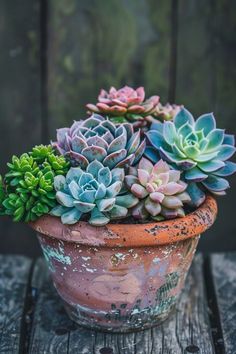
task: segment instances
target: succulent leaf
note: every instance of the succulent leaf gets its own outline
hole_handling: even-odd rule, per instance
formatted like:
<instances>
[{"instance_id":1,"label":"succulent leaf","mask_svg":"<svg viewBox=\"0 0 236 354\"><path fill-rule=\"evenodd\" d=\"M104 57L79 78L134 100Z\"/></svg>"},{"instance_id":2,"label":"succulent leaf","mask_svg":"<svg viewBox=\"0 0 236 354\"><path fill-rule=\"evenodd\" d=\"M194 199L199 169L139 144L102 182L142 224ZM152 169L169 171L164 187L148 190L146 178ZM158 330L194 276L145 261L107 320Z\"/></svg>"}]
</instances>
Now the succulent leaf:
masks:
<instances>
[{"instance_id":1,"label":"succulent leaf","mask_svg":"<svg viewBox=\"0 0 236 354\"><path fill-rule=\"evenodd\" d=\"M62 175L58 175L60 176L55 176L54 181L54 187L56 191L57 191L61 190L64 186L65 182L65 177Z\"/></svg>"},{"instance_id":2,"label":"succulent leaf","mask_svg":"<svg viewBox=\"0 0 236 354\"><path fill-rule=\"evenodd\" d=\"M223 177L231 175L236 172L236 163L229 161L225 161L225 166L219 169L215 172L215 175L218 176Z\"/></svg>"},{"instance_id":3,"label":"succulent leaf","mask_svg":"<svg viewBox=\"0 0 236 354\"><path fill-rule=\"evenodd\" d=\"M197 120L195 124L195 130L198 131L202 130L205 136L212 131L214 131L216 127L215 119L213 115L213 114L209 113L211 114L205 114L200 116Z\"/></svg>"},{"instance_id":4,"label":"succulent leaf","mask_svg":"<svg viewBox=\"0 0 236 354\"><path fill-rule=\"evenodd\" d=\"M186 171L185 174L185 178L187 181L200 182L207 178L208 176L208 175L202 172L198 167L195 167L191 169Z\"/></svg>"},{"instance_id":5,"label":"succulent leaf","mask_svg":"<svg viewBox=\"0 0 236 354\"><path fill-rule=\"evenodd\" d=\"M224 179L217 176L211 175L213 176L209 176L204 182L203 180L203 185L209 190L213 192L220 192L225 190L225 189L229 188L229 185L228 181Z\"/></svg>"},{"instance_id":6,"label":"succulent leaf","mask_svg":"<svg viewBox=\"0 0 236 354\"><path fill-rule=\"evenodd\" d=\"M111 219L107 217L101 212L96 208L94 208L91 213L91 218L90 216L89 222L91 225L98 226L102 226L107 224L110 220Z\"/></svg>"},{"instance_id":7,"label":"succulent leaf","mask_svg":"<svg viewBox=\"0 0 236 354\"><path fill-rule=\"evenodd\" d=\"M79 209L73 208L72 209L68 211L68 210L61 215L61 220L63 224L73 224L79 220L82 214L83 213L78 210ZM52 210L51 214L56 216Z\"/></svg>"}]
</instances>

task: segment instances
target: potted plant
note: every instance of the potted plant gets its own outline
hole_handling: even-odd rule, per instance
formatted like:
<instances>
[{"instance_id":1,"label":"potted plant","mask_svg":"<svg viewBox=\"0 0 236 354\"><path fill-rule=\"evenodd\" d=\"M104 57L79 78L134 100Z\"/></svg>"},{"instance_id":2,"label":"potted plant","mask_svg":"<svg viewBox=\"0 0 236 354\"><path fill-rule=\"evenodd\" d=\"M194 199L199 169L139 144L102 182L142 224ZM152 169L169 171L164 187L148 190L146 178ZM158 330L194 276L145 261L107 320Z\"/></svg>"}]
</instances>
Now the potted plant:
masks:
<instances>
[{"instance_id":1,"label":"potted plant","mask_svg":"<svg viewBox=\"0 0 236 354\"><path fill-rule=\"evenodd\" d=\"M217 207L214 196L223 195L229 186L225 178L236 171L236 164L227 160L235 153L234 137L217 128L213 114L204 114L196 120L183 106L160 104L158 95L145 100L144 88L133 89L125 87L117 91L114 87L108 92L102 90L98 98L98 103L86 105L90 115L86 120L75 121L71 127L57 130L57 140L48 146L36 146L30 152L19 157L13 156L5 176L0 182L0 210L2 215L10 215L14 221L25 221L36 231L56 288L64 303L69 316L80 325L91 328L117 332L135 331L157 325L166 318L174 307L182 288L201 233L212 225L216 217Z\"/></svg>"}]
</instances>

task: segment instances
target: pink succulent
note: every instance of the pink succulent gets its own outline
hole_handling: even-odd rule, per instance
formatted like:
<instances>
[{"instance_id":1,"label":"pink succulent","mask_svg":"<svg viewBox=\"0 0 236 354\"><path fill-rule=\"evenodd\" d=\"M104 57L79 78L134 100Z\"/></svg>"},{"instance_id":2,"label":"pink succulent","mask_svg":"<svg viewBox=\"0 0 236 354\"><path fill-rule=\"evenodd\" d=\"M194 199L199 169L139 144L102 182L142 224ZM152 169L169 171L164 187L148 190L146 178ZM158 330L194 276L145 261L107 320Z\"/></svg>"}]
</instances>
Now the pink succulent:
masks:
<instances>
[{"instance_id":1,"label":"pink succulent","mask_svg":"<svg viewBox=\"0 0 236 354\"><path fill-rule=\"evenodd\" d=\"M183 105L179 105L167 103L166 105L163 105L159 102L155 109L154 113L153 111L153 116L157 118L160 118L162 121L169 120L173 119L176 114L183 108Z\"/></svg>"},{"instance_id":2,"label":"pink succulent","mask_svg":"<svg viewBox=\"0 0 236 354\"><path fill-rule=\"evenodd\" d=\"M144 101L145 96L145 92L143 87L140 87L136 89L136 90L128 86L124 86L124 87L118 90L117 90L113 87L110 88L109 92L105 91L107 90L102 89L98 97L98 101L102 103L104 103L110 106L117 104L122 106L127 107L131 105L140 104Z\"/></svg>"},{"instance_id":3,"label":"pink succulent","mask_svg":"<svg viewBox=\"0 0 236 354\"><path fill-rule=\"evenodd\" d=\"M145 97L145 92L143 87L141 87L134 89L128 86L125 86L117 91L114 87L110 88L109 92L103 89L101 91L98 97L98 102L95 104L87 104L88 113L97 113L105 115L109 117L116 123L123 123L127 121L138 122L143 124L137 124L137 126L146 125L142 123L145 122L147 116L151 115L154 111L159 101L159 96L153 96L148 99L144 101Z\"/></svg>"},{"instance_id":4,"label":"pink succulent","mask_svg":"<svg viewBox=\"0 0 236 354\"><path fill-rule=\"evenodd\" d=\"M170 169L169 165L161 159L154 166L147 158L142 158L137 167L130 168L130 174L125 177L126 184L128 188L140 201L132 210L132 214L134 218L143 220L150 216L155 219L159 219L166 218L164 219L174 218L180 216L184 216L183 203L190 201L190 197L186 191L187 184L180 180L180 171Z\"/></svg>"}]
</instances>

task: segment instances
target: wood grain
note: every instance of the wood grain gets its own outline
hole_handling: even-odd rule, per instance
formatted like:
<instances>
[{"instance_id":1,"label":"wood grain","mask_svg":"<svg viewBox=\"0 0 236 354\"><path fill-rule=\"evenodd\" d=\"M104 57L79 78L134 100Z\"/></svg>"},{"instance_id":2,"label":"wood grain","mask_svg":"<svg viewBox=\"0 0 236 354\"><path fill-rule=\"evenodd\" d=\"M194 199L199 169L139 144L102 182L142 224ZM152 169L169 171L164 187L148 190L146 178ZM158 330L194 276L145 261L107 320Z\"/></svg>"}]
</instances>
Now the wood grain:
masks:
<instances>
[{"instance_id":1,"label":"wood grain","mask_svg":"<svg viewBox=\"0 0 236 354\"><path fill-rule=\"evenodd\" d=\"M223 335L225 349L227 354L232 354L236 353L236 253L230 253L228 254L215 254L211 256L211 264L214 282L218 305L221 324Z\"/></svg>"},{"instance_id":2,"label":"wood grain","mask_svg":"<svg viewBox=\"0 0 236 354\"><path fill-rule=\"evenodd\" d=\"M8 256L8 257L0 255L0 328L0 354L15 354L19 353L21 329L21 323L23 316L24 304L29 273L31 262L28 258L21 256Z\"/></svg>"},{"instance_id":3,"label":"wood grain","mask_svg":"<svg viewBox=\"0 0 236 354\"><path fill-rule=\"evenodd\" d=\"M53 286L51 278L50 278L45 264L42 259L38 259L35 265L32 277L32 286L37 294L37 301L34 310L30 341L29 346L29 352L33 354L46 353L57 353L62 354L67 353L68 338L70 329L74 324L68 318L64 310L60 300Z\"/></svg>"},{"instance_id":4,"label":"wood grain","mask_svg":"<svg viewBox=\"0 0 236 354\"><path fill-rule=\"evenodd\" d=\"M30 347L30 353L72 353L89 354L112 353L116 354L120 353L129 354L187 353L198 348L198 352L204 354L213 353L206 303L204 296L204 282L202 274L202 260L201 256L197 256L194 261L187 279L187 284L178 303L176 312L169 320L159 327L140 332L123 335L118 333L114 335L96 332L78 327L72 322L68 318L64 311L63 306L51 283L51 281L45 271L39 271L40 263L36 264L35 270L46 280L40 280L42 286L39 290L39 296L35 310Z\"/></svg>"}]
</instances>

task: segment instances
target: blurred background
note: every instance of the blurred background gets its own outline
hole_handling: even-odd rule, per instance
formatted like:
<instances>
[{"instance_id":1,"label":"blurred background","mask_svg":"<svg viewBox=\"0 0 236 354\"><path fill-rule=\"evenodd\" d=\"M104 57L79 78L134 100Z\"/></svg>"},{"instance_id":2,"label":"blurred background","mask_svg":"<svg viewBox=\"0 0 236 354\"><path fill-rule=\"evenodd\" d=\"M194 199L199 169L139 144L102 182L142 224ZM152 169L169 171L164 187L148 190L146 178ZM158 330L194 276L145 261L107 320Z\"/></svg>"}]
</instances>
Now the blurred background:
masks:
<instances>
[{"instance_id":1,"label":"blurred background","mask_svg":"<svg viewBox=\"0 0 236 354\"><path fill-rule=\"evenodd\" d=\"M29 150L36 144L46 143L55 138L55 128L70 125L73 120L86 118L85 103L95 102L100 88L108 89L111 85L119 88L126 84L134 87L145 86L147 96L158 94L163 102L183 104L197 116L203 113L214 111L219 128L226 128L227 132L235 133L236 127L236 2L232 0L57 0L25 0L17 1L1 0L0 8L0 173L6 173L6 162L10 160L12 154L20 154ZM228 195L219 199L219 214L215 225L202 236L198 250L205 252L236 250L236 224L234 219L236 206L236 178L232 177ZM0 218L0 253L19 253L34 257L41 253L34 233L24 224L13 224L8 218Z\"/></svg>"}]
</instances>

